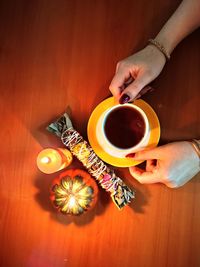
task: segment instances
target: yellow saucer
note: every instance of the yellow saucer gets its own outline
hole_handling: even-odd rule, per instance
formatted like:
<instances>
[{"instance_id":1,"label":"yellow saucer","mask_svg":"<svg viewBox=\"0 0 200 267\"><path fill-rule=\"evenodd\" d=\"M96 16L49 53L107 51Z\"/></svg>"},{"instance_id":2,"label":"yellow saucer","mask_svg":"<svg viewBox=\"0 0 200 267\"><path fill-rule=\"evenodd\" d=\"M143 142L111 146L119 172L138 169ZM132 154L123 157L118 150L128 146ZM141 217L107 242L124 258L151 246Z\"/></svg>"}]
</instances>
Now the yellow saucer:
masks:
<instances>
[{"instance_id":1,"label":"yellow saucer","mask_svg":"<svg viewBox=\"0 0 200 267\"><path fill-rule=\"evenodd\" d=\"M93 111L89 119L87 129L88 136L89 142L95 152L102 160L111 165L118 167L128 167L136 165L140 163L142 162L140 161L136 161L132 159L126 158L120 158L112 156L105 152L98 142L96 136L96 126L99 118L104 111L113 106L117 104L113 96L101 102ZM134 101L134 104L141 108L146 114L148 118L150 125L150 136L148 144L145 148L152 148L156 146L158 144L160 136L160 126L158 118L156 114L149 104L148 104L144 101L140 99Z\"/></svg>"}]
</instances>

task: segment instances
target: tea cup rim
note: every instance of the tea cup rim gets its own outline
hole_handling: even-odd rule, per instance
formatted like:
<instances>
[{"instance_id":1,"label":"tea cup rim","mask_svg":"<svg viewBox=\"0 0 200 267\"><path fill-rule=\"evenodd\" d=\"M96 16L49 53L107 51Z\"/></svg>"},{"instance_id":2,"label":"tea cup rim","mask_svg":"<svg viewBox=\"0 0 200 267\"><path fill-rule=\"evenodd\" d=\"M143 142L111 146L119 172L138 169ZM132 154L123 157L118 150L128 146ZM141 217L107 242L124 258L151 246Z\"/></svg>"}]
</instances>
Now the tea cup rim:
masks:
<instances>
[{"instance_id":1,"label":"tea cup rim","mask_svg":"<svg viewBox=\"0 0 200 267\"><path fill-rule=\"evenodd\" d=\"M104 143L103 148L105 151L105 147L106 145L106 149L110 151L113 155L116 153L124 156L129 153L140 150L145 140L149 138L148 137L150 133L150 129L149 122L147 116L143 110L139 107L133 103L127 103L125 104L118 104L113 106L105 111L101 116L101 124L100 129L101 133L100 134L103 139L101 143ZM128 107L132 108L136 110L141 114L143 119L144 119L145 125L145 130L144 135L140 141L139 142L139 143L129 148L125 148L125 149L118 147L112 144L107 137L105 133L104 127L105 125L106 119L111 112L116 109L122 107Z\"/></svg>"}]
</instances>

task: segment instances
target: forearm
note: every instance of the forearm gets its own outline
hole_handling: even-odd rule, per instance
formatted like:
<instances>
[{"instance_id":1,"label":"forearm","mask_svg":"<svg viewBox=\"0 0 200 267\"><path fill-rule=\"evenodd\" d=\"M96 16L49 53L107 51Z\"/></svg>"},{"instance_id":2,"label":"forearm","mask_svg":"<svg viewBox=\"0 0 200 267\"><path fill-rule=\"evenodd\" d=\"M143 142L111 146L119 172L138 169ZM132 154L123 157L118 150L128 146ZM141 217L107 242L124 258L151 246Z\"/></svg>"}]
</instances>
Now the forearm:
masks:
<instances>
[{"instance_id":1,"label":"forearm","mask_svg":"<svg viewBox=\"0 0 200 267\"><path fill-rule=\"evenodd\" d=\"M177 9L174 13L166 23L158 34L155 39L162 44L168 53L171 54L174 49L178 44L180 42L188 35L193 31L200 26L200 0L183 0Z\"/></svg>"}]
</instances>

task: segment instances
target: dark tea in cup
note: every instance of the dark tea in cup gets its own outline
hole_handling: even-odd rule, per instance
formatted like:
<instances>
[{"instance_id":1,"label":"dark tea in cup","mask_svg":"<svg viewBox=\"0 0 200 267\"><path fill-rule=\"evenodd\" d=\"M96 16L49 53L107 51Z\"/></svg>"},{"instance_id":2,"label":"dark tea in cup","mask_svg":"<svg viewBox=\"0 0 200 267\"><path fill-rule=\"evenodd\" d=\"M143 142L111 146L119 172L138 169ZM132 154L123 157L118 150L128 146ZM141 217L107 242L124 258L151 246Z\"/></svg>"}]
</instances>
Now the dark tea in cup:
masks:
<instances>
[{"instance_id":1,"label":"dark tea in cup","mask_svg":"<svg viewBox=\"0 0 200 267\"><path fill-rule=\"evenodd\" d=\"M137 146L143 138L145 134L146 128L145 120L144 119L141 113L136 109L134 107L121 105L112 110L107 115L104 121L104 133L108 141L114 146L120 149L128 149Z\"/></svg>"}]
</instances>

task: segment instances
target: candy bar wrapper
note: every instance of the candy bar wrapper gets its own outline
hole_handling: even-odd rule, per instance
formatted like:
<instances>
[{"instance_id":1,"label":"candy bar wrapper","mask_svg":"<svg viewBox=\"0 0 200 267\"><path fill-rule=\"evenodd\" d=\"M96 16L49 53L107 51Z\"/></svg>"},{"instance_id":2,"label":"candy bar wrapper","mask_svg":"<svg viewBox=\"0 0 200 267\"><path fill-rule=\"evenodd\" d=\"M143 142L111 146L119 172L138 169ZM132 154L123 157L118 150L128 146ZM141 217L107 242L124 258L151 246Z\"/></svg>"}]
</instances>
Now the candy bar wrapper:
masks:
<instances>
[{"instance_id":1,"label":"candy bar wrapper","mask_svg":"<svg viewBox=\"0 0 200 267\"><path fill-rule=\"evenodd\" d=\"M72 154L78 158L86 168L89 173L98 181L102 188L109 192L111 196L113 201L120 210L122 208L132 201L130 200L135 197L134 192L118 177L117 177L113 170L106 165L96 154L88 143L88 142L84 140L82 136L73 128L72 123L67 113L65 113L55 122L51 123L46 129L61 138L63 144L70 150Z\"/></svg>"}]
</instances>

